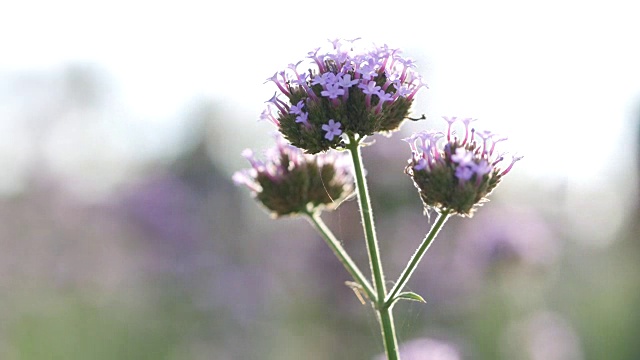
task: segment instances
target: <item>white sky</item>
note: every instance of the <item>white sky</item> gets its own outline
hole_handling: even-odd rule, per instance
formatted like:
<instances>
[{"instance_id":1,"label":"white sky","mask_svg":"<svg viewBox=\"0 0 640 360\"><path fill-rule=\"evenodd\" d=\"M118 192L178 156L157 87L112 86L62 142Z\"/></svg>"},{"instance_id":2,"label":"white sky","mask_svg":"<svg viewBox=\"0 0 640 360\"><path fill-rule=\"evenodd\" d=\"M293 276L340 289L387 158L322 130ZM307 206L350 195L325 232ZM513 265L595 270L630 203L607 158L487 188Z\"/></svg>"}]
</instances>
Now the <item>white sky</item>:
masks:
<instances>
[{"instance_id":1,"label":"white sky","mask_svg":"<svg viewBox=\"0 0 640 360\"><path fill-rule=\"evenodd\" d=\"M477 117L482 125L510 137L511 146L525 156L518 169L521 178L567 179L581 186L609 183L604 174L612 170L625 172L635 161L640 102L640 65L638 9L629 1L538 1L529 3L508 1L422 1L415 4L377 1L355 2L334 1L310 2L276 0L267 2L133 1L21 1L0 8L0 72L52 69L67 63L96 63L116 79L121 98L132 113L121 120L148 129L161 150L182 126L180 114L194 97L204 96L222 101L228 117L219 129L229 135L221 140L229 146L228 163L239 166L237 152L259 141L259 133L272 130L267 124L254 122L275 89L263 80L290 63L302 59L310 49L326 45L326 39L362 37L365 41L402 48L405 55L418 60L418 69L431 87L418 96L413 112L435 119L443 115ZM69 171L80 171L88 159L73 146L52 147L59 162ZM0 134L1 150L16 153L24 146L12 131L19 127L6 117ZM123 124L98 129L116 137L122 132ZM19 156L0 156L18 170ZM107 159L114 150L106 149L98 153ZM60 137L73 136L73 131L64 130Z\"/></svg>"}]
</instances>

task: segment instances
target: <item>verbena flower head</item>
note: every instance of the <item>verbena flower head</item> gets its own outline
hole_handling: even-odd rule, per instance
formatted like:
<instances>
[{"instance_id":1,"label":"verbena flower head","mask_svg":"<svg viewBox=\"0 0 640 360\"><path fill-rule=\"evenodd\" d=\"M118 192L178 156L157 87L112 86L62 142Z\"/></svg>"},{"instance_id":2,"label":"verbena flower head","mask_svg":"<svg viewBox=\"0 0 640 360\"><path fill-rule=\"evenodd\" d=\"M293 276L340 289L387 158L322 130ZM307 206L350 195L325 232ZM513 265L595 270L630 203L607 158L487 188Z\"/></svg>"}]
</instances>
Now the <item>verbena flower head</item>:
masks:
<instances>
[{"instance_id":1,"label":"verbena flower head","mask_svg":"<svg viewBox=\"0 0 640 360\"><path fill-rule=\"evenodd\" d=\"M464 137L461 139L453 135L452 127L458 120L454 117L443 117L449 124L447 133L432 131L425 131L416 133L405 139L411 146L412 156L405 170L408 175L412 177L414 184L418 190L426 209L433 207L442 211L446 210L454 214L470 217L478 206L487 201L487 197L512 167L521 157L513 156L510 163L503 168L504 154L495 153L496 144L505 140L488 131L477 131L469 128L470 123L476 119L465 118L460 121L464 124Z\"/></svg>"},{"instance_id":2,"label":"verbena flower head","mask_svg":"<svg viewBox=\"0 0 640 360\"><path fill-rule=\"evenodd\" d=\"M266 161L258 160L250 149L243 150L243 156L251 163L251 168L236 172L233 176L234 182L238 185L245 185L252 191L252 195L267 208L273 217L278 217L335 208L353 192L353 180L348 156L344 153L333 152L316 155L305 154L299 149L285 142L281 136L276 136L277 145L266 152Z\"/></svg>"},{"instance_id":3,"label":"verbena flower head","mask_svg":"<svg viewBox=\"0 0 640 360\"><path fill-rule=\"evenodd\" d=\"M268 104L262 118L275 124L290 143L313 154L340 146L343 134L365 136L380 132L387 133L398 129L402 122L407 116L414 97L419 89L426 86L419 75L413 70L414 64L412 60L400 56L400 51L386 46L377 47L370 51L355 52L352 45L358 39L351 41L332 40L332 51L322 54L319 48L308 53L308 61L289 65L288 69L275 73L268 81L273 81L278 89Z\"/></svg>"}]
</instances>

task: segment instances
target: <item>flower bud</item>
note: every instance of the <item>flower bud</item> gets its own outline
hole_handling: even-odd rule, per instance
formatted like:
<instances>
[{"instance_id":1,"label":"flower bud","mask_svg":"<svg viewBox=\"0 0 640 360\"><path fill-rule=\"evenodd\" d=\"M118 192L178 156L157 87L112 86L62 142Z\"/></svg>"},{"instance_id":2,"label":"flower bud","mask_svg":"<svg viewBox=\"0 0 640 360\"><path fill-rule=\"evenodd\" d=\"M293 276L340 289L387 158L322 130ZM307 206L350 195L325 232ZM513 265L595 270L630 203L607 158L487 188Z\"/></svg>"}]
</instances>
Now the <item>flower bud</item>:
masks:
<instances>
[{"instance_id":1,"label":"flower bud","mask_svg":"<svg viewBox=\"0 0 640 360\"><path fill-rule=\"evenodd\" d=\"M261 161L256 159L252 151L248 149L243 152L243 156L249 161L252 167L235 173L233 179L235 183L245 185L251 190L252 194L275 218L302 213L311 213L325 209L334 209L353 192L354 187L349 158L346 154L339 154L334 152L315 155L304 154L301 150L285 142L280 135L276 137L277 142L276 146L266 152L267 161Z\"/></svg>"},{"instance_id":2,"label":"flower bud","mask_svg":"<svg viewBox=\"0 0 640 360\"><path fill-rule=\"evenodd\" d=\"M416 133L405 139L410 145L412 152L412 157L408 162L404 172L412 178L426 209L432 207L455 214L471 217L476 208L486 201L488 196L498 184L503 176L510 171L514 163L523 157L514 156L505 170L501 170L500 165L503 161L503 156L495 154L495 145L506 138L497 139L495 134L486 131L476 132L474 128L469 131L469 123L474 119L464 119L465 131L463 140L452 138L452 126L456 121L456 117L450 118L444 117L450 125L446 134L433 131L425 131Z\"/></svg>"}]
</instances>

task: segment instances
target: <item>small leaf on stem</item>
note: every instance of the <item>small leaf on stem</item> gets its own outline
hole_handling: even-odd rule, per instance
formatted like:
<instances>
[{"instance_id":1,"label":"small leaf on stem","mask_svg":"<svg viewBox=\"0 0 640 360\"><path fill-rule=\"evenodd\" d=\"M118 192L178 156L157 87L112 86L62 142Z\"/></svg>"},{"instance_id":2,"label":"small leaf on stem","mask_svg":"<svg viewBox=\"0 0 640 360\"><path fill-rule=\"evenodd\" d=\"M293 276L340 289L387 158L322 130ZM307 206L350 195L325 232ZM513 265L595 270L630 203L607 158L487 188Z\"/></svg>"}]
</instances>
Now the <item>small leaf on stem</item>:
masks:
<instances>
[{"instance_id":1,"label":"small leaf on stem","mask_svg":"<svg viewBox=\"0 0 640 360\"><path fill-rule=\"evenodd\" d=\"M396 303L395 302L402 299L406 300L422 302L422 303L426 303L426 302L423 297L413 292L403 292L399 294L392 300L391 304L392 303Z\"/></svg>"}]
</instances>

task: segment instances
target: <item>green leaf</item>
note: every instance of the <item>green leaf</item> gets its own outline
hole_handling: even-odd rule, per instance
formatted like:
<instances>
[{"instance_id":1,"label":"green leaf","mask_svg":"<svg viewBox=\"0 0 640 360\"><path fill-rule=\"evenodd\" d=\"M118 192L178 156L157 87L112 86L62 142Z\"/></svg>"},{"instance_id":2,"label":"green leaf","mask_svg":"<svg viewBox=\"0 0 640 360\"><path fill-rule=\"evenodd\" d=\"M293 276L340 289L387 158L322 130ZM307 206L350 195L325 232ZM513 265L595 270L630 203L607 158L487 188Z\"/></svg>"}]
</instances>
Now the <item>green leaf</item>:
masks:
<instances>
[{"instance_id":1,"label":"green leaf","mask_svg":"<svg viewBox=\"0 0 640 360\"><path fill-rule=\"evenodd\" d=\"M391 303L395 303L397 301L402 299L403 300L417 301L419 302L426 303L426 302L423 297L413 292L401 292L403 293L399 293L396 297L395 296Z\"/></svg>"}]
</instances>

